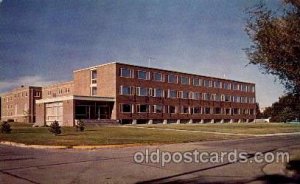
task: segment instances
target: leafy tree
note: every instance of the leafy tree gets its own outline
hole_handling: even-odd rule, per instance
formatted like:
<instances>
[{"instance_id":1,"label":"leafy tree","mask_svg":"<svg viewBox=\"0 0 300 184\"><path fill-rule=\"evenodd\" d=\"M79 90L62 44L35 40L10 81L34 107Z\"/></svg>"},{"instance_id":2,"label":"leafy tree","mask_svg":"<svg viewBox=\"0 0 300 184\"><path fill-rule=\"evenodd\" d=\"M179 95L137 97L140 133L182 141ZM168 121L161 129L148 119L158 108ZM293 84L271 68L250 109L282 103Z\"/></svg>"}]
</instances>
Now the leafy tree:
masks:
<instances>
[{"instance_id":1,"label":"leafy tree","mask_svg":"<svg viewBox=\"0 0 300 184\"><path fill-rule=\"evenodd\" d=\"M7 133L5 134L11 133L11 129L12 131L10 124L6 121L5 121L1 123L1 133Z\"/></svg>"},{"instance_id":2,"label":"leafy tree","mask_svg":"<svg viewBox=\"0 0 300 184\"><path fill-rule=\"evenodd\" d=\"M252 42L252 45L246 49L246 52L251 64L258 65L264 73L276 75L284 85L287 91L296 94L300 94L300 0L283 0L283 7L276 12L268 9L265 4L259 4L247 10L249 16L245 30Z\"/></svg>"},{"instance_id":3,"label":"leafy tree","mask_svg":"<svg viewBox=\"0 0 300 184\"><path fill-rule=\"evenodd\" d=\"M52 123L51 124L49 128L49 132L53 133L55 136L61 134L61 128L58 122L59 121L55 121Z\"/></svg>"}]
</instances>

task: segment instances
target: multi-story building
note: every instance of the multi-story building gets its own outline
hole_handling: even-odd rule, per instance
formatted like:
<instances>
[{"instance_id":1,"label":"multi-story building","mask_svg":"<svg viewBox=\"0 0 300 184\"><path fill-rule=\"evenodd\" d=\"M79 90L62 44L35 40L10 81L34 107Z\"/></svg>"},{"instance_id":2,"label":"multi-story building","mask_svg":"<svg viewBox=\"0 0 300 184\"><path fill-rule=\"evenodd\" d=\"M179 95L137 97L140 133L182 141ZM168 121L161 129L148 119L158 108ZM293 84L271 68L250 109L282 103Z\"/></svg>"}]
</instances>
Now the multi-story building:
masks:
<instances>
[{"instance_id":1,"label":"multi-story building","mask_svg":"<svg viewBox=\"0 0 300 184\"><path fill-rule=\"evenodd\" d=\"M17 88L6 93L1 94L1 121L5 121L9 120L19 122L34 122L35 120L35 101L42 98L42 88L40 87L28 86L22 86L19 88Z\"/></svg>"},{"instance_id":2,"label":"multi-story building","mask_svg":"<svg viewBox=\"0 0 300 184\"><path fill-rule=\"evenodd\" d=\"M255 95L255 84L251 83L205 76L153 68L144 67L114 62L78 70L73 72L73 81L50 86L43 88L42 99L36 101L37 123L44 124L48 124L55 120L59 121L60 125L73 126L76 119L90 119L98 120L107 119L116 120L123 124L126 123L170 123L174 122L179 123L232 122L249 122L255 119L255 110L256 106Z\"/></svg>"}]
</instances>

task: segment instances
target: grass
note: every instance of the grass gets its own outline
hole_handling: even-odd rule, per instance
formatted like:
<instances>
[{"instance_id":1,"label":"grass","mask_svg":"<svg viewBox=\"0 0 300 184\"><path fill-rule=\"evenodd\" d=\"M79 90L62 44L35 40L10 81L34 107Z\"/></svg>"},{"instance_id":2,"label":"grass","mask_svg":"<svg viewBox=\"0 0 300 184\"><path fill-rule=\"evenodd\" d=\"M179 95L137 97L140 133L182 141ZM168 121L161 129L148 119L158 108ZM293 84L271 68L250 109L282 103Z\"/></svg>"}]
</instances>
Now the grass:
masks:
<instances>
[{"instance_id":1,"label":"grass","mask_svg":"<svg viewBox=\"0 0 300 184\"><path fill-rule=\"evenodd\" d=\"M201 131L216 132L229 133L250 134L256 135L259 134L266 134L283 133L300 132L300 125L294 124L272 123L261 123L257 124L251 123L245 124L247 123L235 124L237 123L231 124L227 123L225 124L169 124L165 125L161 124L153 125L138 125L143 127L160 128L176 129L183 130L196 130Z\"/></svg>"},{"instance_id":2,"label":"grass","mask_svg":"<svg viewBox=\"0 0 300 184\"><path fill-rule=\"evenodd\" d=\"M217 140L240 138L242 136L227 136L204 133L190 132L181 132L158 130L144 129L140 129L117 126L108 126L90 127L88 126L84 132L76 132L75 127L62 127L62 135L54 136L49 132L47 127L36 127L34 128L29 125L17 123L11 123L12 127L12 132L9 134L0 134L0 141L10 141L27 144L42 145L61 145L66 146L89 145L107 145L114 144L112 145L129 144L160 144L179 143L200 141Z\"/></svg>"},{"instance_id":3,"label":"grass","mask_svg":"<svg viewBox=\"0 0 300 184\"><path fill-rule=\"evenodd\" d=\"M85 132L76 132L75 127L62 127L62 135L54 136L49 132L47 127L31 127L31 124L11 123L12 131L10 134L0 134L0 141L10 141L27 144L42 145L61 145L66 146L89 145L105 145L136 144L162 144L179 143L214 140L235 139L248 136L234 136L197 132L189 132L167 131L159 129L147 129L133 128L136 126L162 128L190 130L196 130L214 132L239 133L252 134L264 134L288 132L300 132L300 125L290 124L270 123L266 124L194 124L190 125L188 124L148 125L135 125L131 127L113 126L87 126Z\"/></svg>"}]
</instances>

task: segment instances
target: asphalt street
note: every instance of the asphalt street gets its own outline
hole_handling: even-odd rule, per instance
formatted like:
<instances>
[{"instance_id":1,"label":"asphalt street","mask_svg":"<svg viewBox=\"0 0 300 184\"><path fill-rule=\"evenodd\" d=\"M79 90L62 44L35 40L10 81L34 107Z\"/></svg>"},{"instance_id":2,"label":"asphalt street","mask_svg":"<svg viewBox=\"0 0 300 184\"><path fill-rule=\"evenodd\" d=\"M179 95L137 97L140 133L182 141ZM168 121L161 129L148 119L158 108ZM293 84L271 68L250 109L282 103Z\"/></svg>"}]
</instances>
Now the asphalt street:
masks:
<instances>
[{"instance_id":1,"label":"asphalt street","mask_svg":"<svg viewBox=\"0 0 300 184\"><path fill-rule=\"evenodd\" d=\"M17 147L0 145L0 184L13 183L53 183L57 184L62 183L286 183L292 183L296 181L283 175L280 171L277 174L276 169L265 169L273 164L264 163L256 163L252 162L253 156L256 152L269 153L274 153L280 151L287 151L291 153L296 150L300 150L300 135L290 135L288 136L263 137L235 140L217 141L199 142L179 144L148 146L141 146L121 148L104 148L92 150L52 149L43 149L21 148ZM206 163L198 163L194 162L190 163L180 163L170 162L163 166L159 163L136 163L134 160L134 153L139 152L146 153L146 148L150 152L160 150L160 151L179 152L183 153L187 151L211 152L218 151L232 151L236 149L240 152L244 151L248 153L249 162L243 164L240 160L232 162L226 159L222 162ZM266 170L275 171L274 173L266 173Z\"/></svg>"}]
</instances>

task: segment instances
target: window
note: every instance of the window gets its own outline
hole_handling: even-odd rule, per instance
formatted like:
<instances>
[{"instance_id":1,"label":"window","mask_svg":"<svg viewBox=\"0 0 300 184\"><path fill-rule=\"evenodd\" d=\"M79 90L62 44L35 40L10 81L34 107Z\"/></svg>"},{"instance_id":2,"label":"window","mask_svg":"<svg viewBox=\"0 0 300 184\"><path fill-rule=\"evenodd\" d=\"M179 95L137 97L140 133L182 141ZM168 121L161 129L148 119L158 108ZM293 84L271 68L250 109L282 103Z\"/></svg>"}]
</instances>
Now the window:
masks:
<instances>
[{"instance_id":1,"label":"window","mask_svg":"<svg viewBox=\"0 0 300 184\"><path fill-rule=\"evenodd\" d=\"M240 109L238 108L233 108L233 114L236 115L240 114Z\"/></svg>"},{"instance_id":2,"label":"window","mask_svg":"<svg viewBox=\"0 0 300 184\"><path fill-rule=\"evenodd\" d=\"M132 111L132 104L120 104L120 111L123 113L131 113Z\"/></svg>"},{"instance_id":3,"label":"window","mask_svg":"<svg viewBox=\"0 0 300 184\"><path fill-rule=\"evenodd\" d=\"M175 75L170 74L169 76L168 74L168 83L177 83L177 76Z\"/></svg>"},{"instance_id":4,"label":"window","mask_svg":"<svg viewBox=\"0 0 300 184\"><path fill-rule=\"evenodd\" d=\"M187 106L181 106L181 113L184 114L189 114L189 107Z\"/></svg>"},{"instance_id":5,"label":"window","mask_svg":"<svg viewBox=\"0 0 300 184\"><path fill-rule=\"evenodd\" d=\"M195 92L193 94L193 99L196 100L200 100L201 98L201 93Z\"/></svg>"},{"instance_id":6,"label":"window","mask_svg":"<svg viewBox=\"0 0 300 184\"><path fill-rule=\"evenodd\" d=\"M231 109L226 108L225 111L226 115L230 115L231 113Z\"/></svg>"},{"instance_id":7,"label":"window","mask_svg":"<svg viewBox=\"0 0 300 184\"><path fill-rule=\"evenodd\" d=\"M150 80L150 72L142 71L138 71L138 79L146 80Z\"/></svg>"},{"instance_id":8,"label":"window","mask_svg":"<svg viewBox=\"0 0 300 184\"><path fill-rule=\"evenodd\" d=\"M200 79L196 78L193 78L193 85L196 86L201 86L201 82Z\"/></svg>"},{"instance_id":9,"label":"window","mask_svg":"<svg viewBox=\"0 0 300 184\"><path fill-rule=\"evenodd\" d=\"M250 109L250 115L254 115L255 111L254 109Z\"/></svg>"},{"instance_id":10,"label":"window","mask_svg":"<svg viewBox=\"0 0 300 184\"><path fill-rule=\"evenodd\" d=\"M241 103L247 103L248 99L247 97L241 97L240 99Z\"/></svg>"},{"instance_id":11,"label":"window","mask_svg":"<svg viewBox=\"0 0 300 184\"><path fill-rule=\"evenodd\" d=\"M225 100L226 102L230 102L231 100L231 96L229 95L225 95Z\"/></svg>"},{"instance_id":12,"label":"window","mask_svg":"<svg viewBox=\"0 0 300 184\"><path fill-rule=\"evenodd\" d=\"M181 84L185 85L189 85L189 78L187 77L183 77L183 76L180 78Z\"/></svg>"},{"instance_id":13,"label":"window","mask_svg":"<svg viewBox=\"0 0 300 184\"><path fill-rule=\"evenodd\" d=\"M217 107L215 108L214 109L214 114L221 114L221 108Z\"/></svg>"},{"instance_id":14,"label":"window","mask_svg":"<svg viewBox=\"0 0 300 184\"><path fill-rule=\"evenodd\" d=\"M201 114L201 107L198 106L193 108L193 113L196 114Z\"/></svg>"},{"instance_id":15,"label":"window","mask_svg":"<svg viewBox=\"0 0 300 184\"><path fill-rule=\"evenodd\" d=\"M162 73L154 73L153 76L154 80L157 81L163 82L161 81L163 81L163 77Z\"/></svg>"},{"instance_id":16,"label":"window","mask_svg":"<svg viewBox=\"0 0 300 184\"><path fill-rule=\"evenodd\" d=\"M233 90L239 90L240 87L239 84L235 84L234 82L233 86Z\"/></svg>"},{"instance_id":17,"label":"window","mask_svg":"<svg viewBox=\"0 0 300 184\"><path fill-rule=\"evenodd\" d=\"M223 83L224 87L224 89L230 90L231 88L231 84L229 83Z\"/></svg>"},{"instance_id":18,"label":"window","mask_svg":"<svg viewBox=\"0 0 300 184\"><path fill-rule=\"evenodd\" d=\"M168 106L168 112L173 114L176 113L176 109L175 106Z\"/></svg>"},{"instance_id":19,"label":"window","mask_svg":"<svg viewBox=\"0 0 300 184\"><path fill-rule=\"evenodd\" d=\"M169 90L168 97L171 98L177 98L177 91L175 90Z\"/></svg>"},{"instance_id":20,"label":"window","mask_svg":"<svg viewBox=\"0 0 300 184\"><path fill-rule=\"evenodd\" d=\"M155 90L154 88L154 97L164 97L164 91L165 90L156 88Z\"/></svg>"},{"instance_id":21,"label":"window","mask_svg":"<svg viewBox=\"0 0 300 184\"><path fill-rule=\"evenodd\" d=\"M220 94L216 94L215 97L215 101L221 101L221 95Z\"/></svg>"},{"instance_id":22,"label":"window","mask_svg":"<svg viewBox=\"0 0 300 184\"><path fill-rule=\"evenodd\" d=\"M137 112L140 113L145 113L149 112L149 105L143 104L138 104L137 107Z\"/></svg>"},{"instance_id":23,"label":"window","mask_svg":"<svg viewBox=\"0 0 300 184\"><path fill-rule=\"evenodd\" d=\"M240 102L240 97L238 96L233 96L233 102Z\"/></svg>"},{"instance_id":24,"label":"window","mask_svg":"<svg viewBox=\"0 0 300 184\"><path fill-rule=\"evenodd\" d=\"M211 114L211 110L210 107L205 107L204 110L204 114Z\"/></svg>"},{"instance_id":25,"label":"window","mask_svg":"<svg viewBox=\"0 0 300 184\"><path fill-rule=\"evenodd\" d=\"M249 97L248 100L249 103L256 103L255 100L255 98L253 97Z\"/></svg>"},{"instance_id":26,"label":"window","mask_svg":"<svg viewBox=\"0 0 300 184\"><path fill-rule=\"evenodd\" d=\"M34 96L36 97L40 97L41 94L39 94L41 93L36 91Z\"/></svg>"},{"instance_id":27,"label":"window","mask_svg":"<svg viewBox=\"0 0 300 184\"><path fill-rule=\"evenodd\" d=\"M217 88L222 88L222 83L219 81L214 81L214 87Z\"/></svg>"},{"instance_id":28,"label":"window","mask_svg":"<svg viewBox=\"0 0 300 184\"><path fill-rule=\"evenodd\" d=\"M91 95L93 96L97 95L97 87L92 87L91 90Z\"/></svg>"},{"instance_id":29,"label":"window","mask_svg":"<svg viewBox=\"0 0 300 184\"><path fill-rule=\"evenodd\" d=\"M255 87L253 86L249 86L248 90L249 88L249 92L255 93Z\"/></svg>"},{"instance_id":30,"label":"window","mask_svg":"<svg viewBox=\"0 0 300 184\"><path fill-rule=\"evenodd\" d=\"M148 96L149 94L149 89L147 88L142 87L138 87L137 90L137 95L140 96Z\"/></svg>"},{"instance_id":31,"label":"window","mask_svg":"<svg viewBox=\"0 0 300 184\"><path fill-rule=\"evenodd\" d=\"M244 84L241 84L241 91L247 92L247 90L248 86Z\"/></svg>"},{"instance_id":32,"label":"window","mask_svg":"<svg viewBox=\"0 0 300 184\"><path fill-rule=\"evenodd\" d=\"M161 105L154 105L154 113L163 113L163 106Z\"/></svg>"},{"instance_id":33,"label":"window","mask_svg":"<svg viewBox=\"0 0 300 184\"><path fill-rule=\"evenodd\" d=\"M133 75L133 70L132 70L128 68L120 68L120 76L122 77L131 78L135 77Z\"/></svg>"},{"instance_id":34,"label":"window","mask_svg":"<svg viewBox=\"0 0 300 184\"><path fill-rule=\"evenodd\" d=\"M97 70L92 70L91 73L91 82L92 84L96 84L97 82Z\"/></svg>"},{"instance_id":35,"label":"window","mask_svg":"<svg viewBox=\"0 0 300 184\"><path fill-rule=\"evenodd\" d=\"M132 87L130 86L120 86L120 94L123 95L132 95Z\"/></svg>"},{"instance_id":36,"label":"window","mask_svg":"<svg viewBox=\"0 0 300 184\"><path fill-rule=\"evenodd\" d=\"M207 93L203 93L203 99L206 100L211 100L211 94Z\"/></svg>"},{"instance_id":37,"label":"window","mask_svg":"<svg viewBox=\"0 0 300 184\"><path fill-rule=\"evenodd\" d=\"M204 87L212 87L212 81L208 80L204 80L203 83Z\"/></svg>"},{"instance_id":38,"label":"window","mask_svg":"<svg viewBox=\"0 0 300 184\"><path fill-rule=\"evenodd\" d=\"M186 99L190 98L189 97L189 92L183 91L182 94L181 98Z\"/></svg>"}]
</instances>

